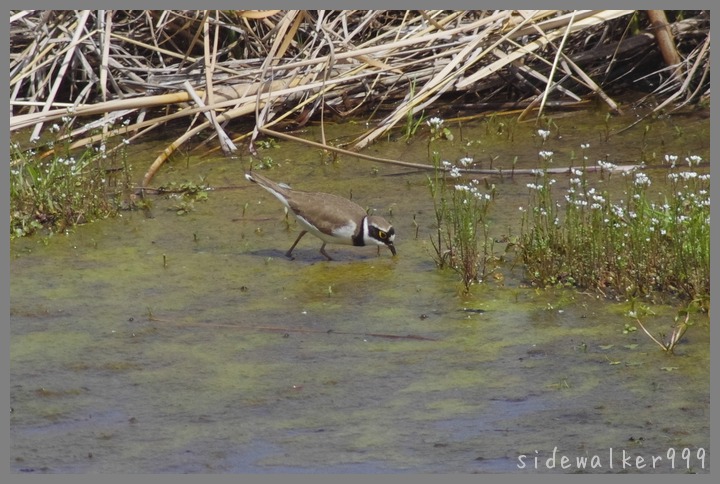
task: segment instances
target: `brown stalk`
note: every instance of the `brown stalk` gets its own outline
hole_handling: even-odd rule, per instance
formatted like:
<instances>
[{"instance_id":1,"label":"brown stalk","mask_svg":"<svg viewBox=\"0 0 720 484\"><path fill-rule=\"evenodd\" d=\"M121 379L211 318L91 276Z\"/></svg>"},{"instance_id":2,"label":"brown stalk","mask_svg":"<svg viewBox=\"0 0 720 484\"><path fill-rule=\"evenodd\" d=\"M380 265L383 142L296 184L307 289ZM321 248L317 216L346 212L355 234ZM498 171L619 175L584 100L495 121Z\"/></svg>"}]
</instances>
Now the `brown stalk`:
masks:
<instances>
[{"instance_id":1,"label":"brown stalk","mask_svg":"<svg viewBox=\"0 0 720 484\"><path fill-rule=\"evenodd\" d=\"M271 128L284 121L300 126L319 113L324 123L329 109L343 117L365 111L373 115L391 106L385 118L357 138L353 148L359 151L411 116L435 107L445 93L496 92L498 72L504 71L533 81L536 93L520 101L526 106L548 105L554 89L572 98L583 99L562 84L567 79L601 96L614 109L618 108L593 79L599 77L584 66L600 62L589 48L579 56L568 53L586 30L598 29L602 24L634 12L630 10L581 10L565 12L555 10L443 11L328 10L312 11L108 11L100 20L92 10L60 11L16 11L11 17L11 38L10 86L11 118L11 133L26 128L37 136L45 124L71 114L73 118L72 136L85 136L79 145L117 134L136 137L170 121L202 115L207 118L170 144L147 172L150 177L162 164L162 159L201 130L214 130L224 151L232 152L232 143L223 133L222 122L255 114L258 129ZM685 94L685 104L707 90L709 34L683 62L685 76L679 90L659 106L666 106ZM76 121L81 118L103 116L107 122L120 115L135 117L122 131L102 126L103 135L85 135L100 126L97 119L83 126ZM77 87L61 80L80 71L86 80ZM72 92L71 102L58 103L61 85ZM238 36L232 45L220 43L227 28ZM474 107L479 111L487 108L490 94L484 94ZM671 29L661 26L664 33L682 32L680 22ZM231 48L239 48L239 55L222 58ZM698 75L704 80L697 87L688 80ZM238 140L261 131L238 134ZM554 48L553 58L548 58L546 47ZM616 44L606 43L600 48L611 48ZM98 103L90 96L98 92Z\"/></svg>"}]
</instances>

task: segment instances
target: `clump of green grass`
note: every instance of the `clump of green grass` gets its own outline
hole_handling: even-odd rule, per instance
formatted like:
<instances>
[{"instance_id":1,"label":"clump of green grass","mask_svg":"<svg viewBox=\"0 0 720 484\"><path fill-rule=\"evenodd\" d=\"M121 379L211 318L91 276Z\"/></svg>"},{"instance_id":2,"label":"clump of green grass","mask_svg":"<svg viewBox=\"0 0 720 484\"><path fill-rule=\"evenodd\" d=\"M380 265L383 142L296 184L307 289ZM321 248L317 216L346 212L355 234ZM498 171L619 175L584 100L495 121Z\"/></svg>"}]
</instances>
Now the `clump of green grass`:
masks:
<instances>
[{"instance_id":1,"label":"clump of green grass","mask_svg":"<svg viewBox=\"0 0 720 484\"><path fill-rule=\"evenodd\" d=\"M23 149L17 142L10 145L10 226L11 238L29 235L44 228L52 233L62 231L76 224L83 223L113 215L120 208L119 197L126 194L131 179L122 140L116 150L108 150L105 142L76 152L70 152L68 144L51 141L42 148L53 148L53 154L46 157L37 156L38 149ZM50 131L57 136L61 131L61 127L53 126Z\"/></svg>"},{"instance_id":2,"label":"clump of green grass","mask_svg":"<svg viewBox=\"0 0 720 484\"><path fill-rule=\"evenodd\" d=\"M461 168L447 161L440 161L439 153L433 152L432 159L435 169L432 176L427 177L435 212L436 232L431 239L434 251L434 260L439 268L449 267L460 275L465 292L469 292L472 284L484 281L488 272L488 261L492 258L493 240L488 234L488 216L491 204L495 197L495 189L493 185L486 191L481 190L479 181L475 179L461 183ZM451 135L447 128L442 128L442 120L432 117L428 122L432 132L431 139L441 136L446 139ZM473 163L472 158L463 158L458 163L464 167Z\"/></svg>"},{"instance_id":3,"label":"clump of green grass","mask_svg":"<svg viewBox=\"0 0 720 484\"><path fill-rule=\"evenodd\" d=\"M531 281L541 286L566 285L595 289L607 295L638 297L658 292L671 294L690 299L709 298L710 244L710 176L693 170L702 160L694 155L687 158L689 171L675 165L676 157L665 157L671 164L661 175L667 178L667 189L660 194L651 192L653 181L648 173L638 170L623 173L617 182L625 189L615 200L607 190L600 191L593 187L586 169L573 169L566 192L558 196L552 188L556 181L545 169L552 163L552 151L540 151L540 168L536 170L534 182L528 184L529 192L528 209L523 212L521 235L521 254ZM610 177L614 167L611 163L598 161L603 168L602 177Z\"/></svg>"}]
</instances>

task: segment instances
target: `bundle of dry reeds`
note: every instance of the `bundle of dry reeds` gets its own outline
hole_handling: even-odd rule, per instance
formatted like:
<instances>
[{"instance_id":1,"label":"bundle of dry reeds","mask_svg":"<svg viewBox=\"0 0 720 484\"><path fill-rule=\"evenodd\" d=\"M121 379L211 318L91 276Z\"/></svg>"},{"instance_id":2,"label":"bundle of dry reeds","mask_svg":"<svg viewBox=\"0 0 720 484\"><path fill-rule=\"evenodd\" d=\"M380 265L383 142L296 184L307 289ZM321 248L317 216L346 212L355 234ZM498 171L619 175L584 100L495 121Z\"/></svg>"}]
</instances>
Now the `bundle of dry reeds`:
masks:
<instances>
[{"instance_id":1,"label":"bundle of dry reeds","mask_svg":"<svg viewBox=\"0 0 720 484\"><path fill-rule=\"evenodd\" d=\"M511 101L528 112L542 113L548 103L598 96L614 110L619 109L599 81L607 82L613 65L659 48L668 67L657 66L668 81L660 87L668 102L685 103L709 93L709 13L703 12L669 25L663 11L651 11L643 31L637 20L639 13L633 10L386 11L332 10L306 11L88 11L31 10L10 12L10 77L11 131L26 129L35 139L47 124L69 117L73 128L66 134L80 147L121 131L110 127L115 119L126 119L121 134L139 137L174 120L187 119L188 129L166 149L146 175L146 181L169 154L199 132L213 130L224 152L234 152L239 139L270 133L280 123L299 125L326 115L373 117L377 122L349 145L353 151L363 148L412 115L449 104L475 115ZM232 139L225 132L227 122L237 119L252 119L254 126ZM676 43L681 39L689 48L679 55ZM633 36L631 25L640 26Z\"/></svg>"}]
</instances>

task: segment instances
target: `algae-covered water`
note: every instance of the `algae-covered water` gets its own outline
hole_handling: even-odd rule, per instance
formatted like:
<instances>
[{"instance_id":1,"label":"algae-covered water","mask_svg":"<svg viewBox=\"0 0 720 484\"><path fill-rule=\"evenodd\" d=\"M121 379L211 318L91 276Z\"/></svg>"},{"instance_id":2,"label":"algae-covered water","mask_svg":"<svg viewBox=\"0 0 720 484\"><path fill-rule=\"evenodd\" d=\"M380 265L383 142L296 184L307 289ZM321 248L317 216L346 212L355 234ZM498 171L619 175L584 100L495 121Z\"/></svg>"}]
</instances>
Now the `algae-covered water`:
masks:
<instances>
[{"instance_id":1,"label":"algae-covered water","mask_svg":"<svg viewBox=\"0 0 720 484\"><path fill-rule=\"evenodd\" d=\"M630 304L571 289L541 290L528 286L510 251L502 271L463 296L457 274L435 268L430 241L434 216L425 173L344 157L331 159L316 150L284 141L261 152L273 160L265 175L304 190L320 190L345 196L389 219L396 227L397 258L384 248L327 245L334 262L319 254L320 241L307 234L288 261L284 255L301 230L273 197L242 177L250 161L209 156L174 162L162 170L155 183L203 179L218 189L180 216L174 198L154 197L150 211L124 212L119 217L80 226L65 235L31 237L11 242L11 467L16 473L334 473L709 472L709 321L699 314L673 356L664 354L642 331L625 332ZM556 130L545 148L554 150L557 164L569 161L586 142L589 158L620 162L659 161L665 153L709 157L709 121L697 116L666 118L606 140L603 114L584 113L555 119ZM449 161L468 155L495 167L535 167L539 145L533 127L496 120L452 126L457 138L434 145ZM499 195L490 215L498 257L519 229L519 207L527 202L526 177L490 178ZM372 155L427 163L427 138L420 134L409 143L398 137L372 146ZM652 305L655 316L646 322L655 332L668 331L680 306ZM131 160L140 174L164 145L149 145ZM355 126L329 126L329 136L340 144Z\"/></svg>"}]
</instances>

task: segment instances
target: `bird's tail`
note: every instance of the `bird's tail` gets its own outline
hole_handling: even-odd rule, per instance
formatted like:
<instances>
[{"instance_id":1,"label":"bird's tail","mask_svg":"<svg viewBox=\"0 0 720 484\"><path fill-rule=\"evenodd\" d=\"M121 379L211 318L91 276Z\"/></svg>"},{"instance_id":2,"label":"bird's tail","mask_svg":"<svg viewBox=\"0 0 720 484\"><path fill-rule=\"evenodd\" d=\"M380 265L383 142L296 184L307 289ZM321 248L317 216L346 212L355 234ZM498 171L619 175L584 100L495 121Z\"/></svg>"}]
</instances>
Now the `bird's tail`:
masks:
<instances>
[{"instance_id":1,"label":"bird's tail","mask_svg":"<svg viewBox=\"0 0 720 484\"><path fill-rule=\"evenodd\" d=\"M249 172L245 174L246 179L252 182L256 183L275 196L284 204L287 206L287 198L291 189L289 186L283 183L277 183L257 173Z\"/></svg>"}]
</instances>

